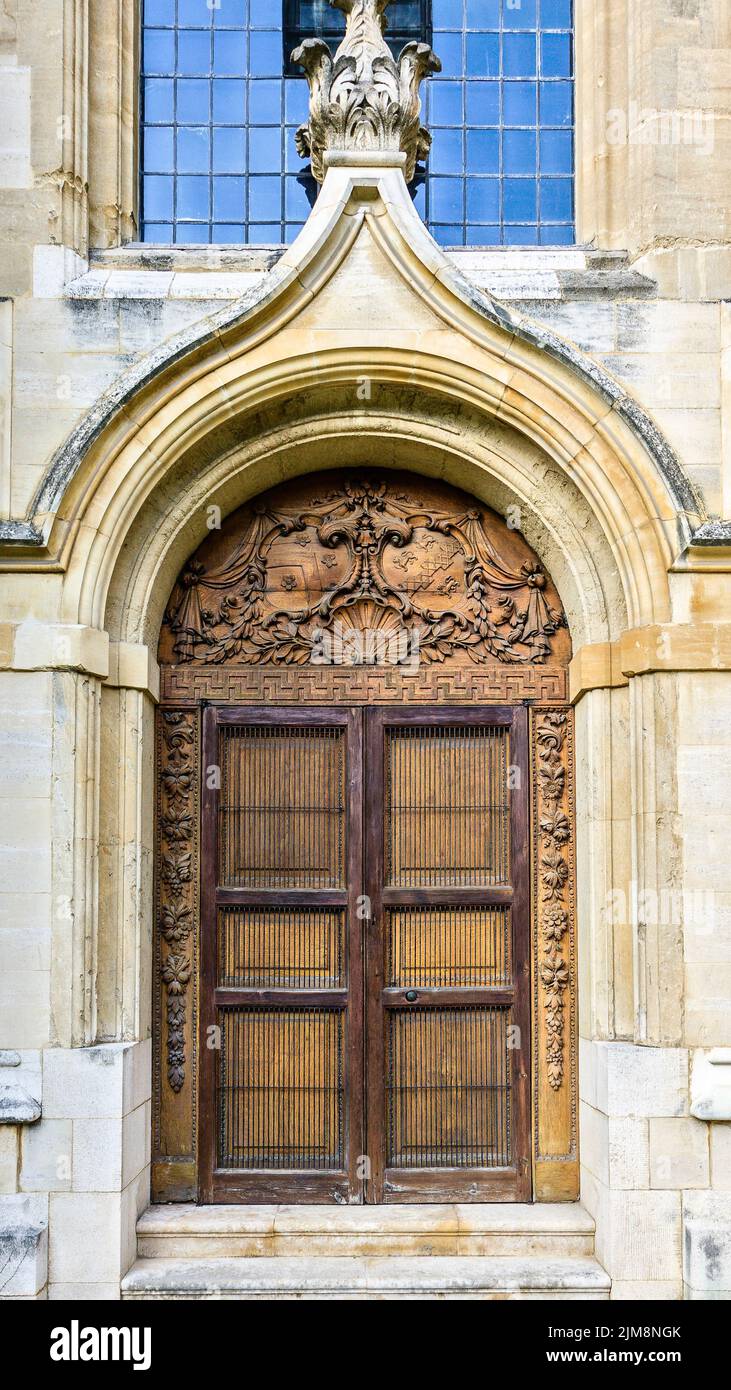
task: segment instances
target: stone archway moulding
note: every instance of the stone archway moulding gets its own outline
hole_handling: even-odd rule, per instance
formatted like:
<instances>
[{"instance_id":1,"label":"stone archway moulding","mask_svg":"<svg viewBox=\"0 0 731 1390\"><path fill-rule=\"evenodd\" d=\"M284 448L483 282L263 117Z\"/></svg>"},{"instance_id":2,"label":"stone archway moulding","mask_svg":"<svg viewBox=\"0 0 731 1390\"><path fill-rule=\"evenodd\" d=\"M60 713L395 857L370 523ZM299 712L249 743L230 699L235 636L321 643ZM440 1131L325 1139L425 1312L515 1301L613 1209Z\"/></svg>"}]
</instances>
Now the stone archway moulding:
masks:
<instances>
[{"instance_id":1,"label":"stone archway moulding","mask_svg":"<svg viewBox=\"0 0 731 1390\"><path fill-rule=\"evenodd\" d=\"M703 519L698 499L675 458L649 419L613 379L561 340L475 289L460 277L415 216L398 168L331 169L309 223L257 292L206 323L205 333L191 332L166 345L125 374L88 415L52 463L27 521L2 524L7 568L67 570L62 621L103 627L108 584L135 516L156 487L165 489L181 458L208 437L234 444L241 422L265 408L328 386L335 391L364 377L440 402L442 410L468 409L508 425L552 460L595 516L621 574L630 626L668 620L667 571ZM382 272L381 304L370 302L368 271ZM398 300L395 316L387 306L392 294Z\"/></svg>"}]
</instances>

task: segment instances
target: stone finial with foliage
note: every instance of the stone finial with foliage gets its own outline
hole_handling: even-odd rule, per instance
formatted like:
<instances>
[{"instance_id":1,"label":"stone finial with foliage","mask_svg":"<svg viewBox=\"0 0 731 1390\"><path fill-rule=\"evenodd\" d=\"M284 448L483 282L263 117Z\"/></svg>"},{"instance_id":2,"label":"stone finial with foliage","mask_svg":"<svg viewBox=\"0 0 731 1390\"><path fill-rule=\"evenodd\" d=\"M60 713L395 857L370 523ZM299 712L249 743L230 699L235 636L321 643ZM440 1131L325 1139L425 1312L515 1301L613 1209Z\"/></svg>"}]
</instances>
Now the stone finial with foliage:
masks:
<instances>
[{"instance_id":1,"label":"stone finial with foliage","mask_svg":"<svg viewBox=\"0 0 731 1390\"><path fill-rule=\"evenodd\" d=\"M346 33L334 56L323 39L305 40L292 54L292 60L304 69L310 88L310 120L298 129L296 139L299 155L310 158L314 177L322 183L325 173L326 151L401 152L406 155L405 178L411 182L417 161L427 158L432 138L421 123L420 84L426 76L441 70L441 63L427 43L409 42L395 61L385 41L386 9L391 0L329 0L330 5L346 13Z\"/></svg>"}]
</instances>

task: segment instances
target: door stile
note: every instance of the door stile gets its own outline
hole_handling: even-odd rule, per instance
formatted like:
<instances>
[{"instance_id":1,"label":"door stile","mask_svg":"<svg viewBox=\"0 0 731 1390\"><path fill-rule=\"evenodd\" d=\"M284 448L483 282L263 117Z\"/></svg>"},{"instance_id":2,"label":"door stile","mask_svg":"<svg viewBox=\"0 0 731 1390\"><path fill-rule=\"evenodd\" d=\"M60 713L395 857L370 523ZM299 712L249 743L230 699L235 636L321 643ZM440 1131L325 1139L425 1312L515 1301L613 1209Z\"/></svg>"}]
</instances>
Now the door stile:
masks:
<instances>
[{"instance_id":1,"label":"door stile","mask_svg":"<svg viewBox=\"0 0 731 1390\"><path fill-rule=\"evenodd\" d=\"M201 1093L199 1170L201 1201L300 1202L363 1201L358 1161L363 1149L363 1102L362 1003L363 991L362 926L357 909L362 882L362 714L356 709L225 707L211 705L204 708L201 843L201 1014L200 1019ZM281 888L223 888L218 885L220 779L210 777L210 770L220 766L220 730L227 725L343 729L345 733L345 825L346 847L344 883L340 889ZM237 1008L257 1010L301 1010L311 1008L342 1012L344 1019L343 1136L344 1168L317 1171L219 1168L216 1163L221 1048L210 1045L220 1026L221 1010ZM218 979L217 934L220 907L246 908L341 908L345 916L345 970L344 989L221 987Z\"/></svg>"}]
</instances>

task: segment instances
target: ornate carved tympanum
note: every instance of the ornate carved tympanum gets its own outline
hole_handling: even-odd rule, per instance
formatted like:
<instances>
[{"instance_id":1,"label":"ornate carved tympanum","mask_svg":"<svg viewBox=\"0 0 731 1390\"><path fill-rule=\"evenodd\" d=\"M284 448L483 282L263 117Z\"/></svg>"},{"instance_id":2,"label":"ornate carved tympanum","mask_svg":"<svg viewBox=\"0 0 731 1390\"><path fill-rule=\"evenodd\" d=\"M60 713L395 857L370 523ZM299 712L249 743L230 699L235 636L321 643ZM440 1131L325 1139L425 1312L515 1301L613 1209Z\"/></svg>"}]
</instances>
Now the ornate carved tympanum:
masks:
<instances>
[{"instance_id":1,"label":"ornate carved tympanum","mask_svg":"<svg viewBox=\"0 0 731 1390\"><path fill-rule=\"evenodd\" d=\"M376 151L403 152L406 156L405 176L408 183L413 179L417 160L427 158L432 139L421 123L420 84L427 75L441 70L441 64L427 43L410 42L395 61L384 39L388 0L329 0L330 5L346 14L346 34L334 56L323 39L308 39L292 52L292 60L304 69L310 88L310 120L297 131L296 142L299 155L310 158L314 178L322 183L325 173L324 155L327 150Z\"/></svg>"},{"instance_id":2,"label":"ornate carved tympanum","mask_svg":"<svg viewBox=\"0 0 731 1390\"><path fill-rule=\"evenodd\" d=\"M566 666L571 652L561 603L549 578L519 533L473 499L439 483L423 483L404 475L366 472L325 474L273 490L237 513L201 547L180 576L165 616L159 656L163 663L181 666L240 666L446 664L457 665Z\"/></svg>"}]
</instances>

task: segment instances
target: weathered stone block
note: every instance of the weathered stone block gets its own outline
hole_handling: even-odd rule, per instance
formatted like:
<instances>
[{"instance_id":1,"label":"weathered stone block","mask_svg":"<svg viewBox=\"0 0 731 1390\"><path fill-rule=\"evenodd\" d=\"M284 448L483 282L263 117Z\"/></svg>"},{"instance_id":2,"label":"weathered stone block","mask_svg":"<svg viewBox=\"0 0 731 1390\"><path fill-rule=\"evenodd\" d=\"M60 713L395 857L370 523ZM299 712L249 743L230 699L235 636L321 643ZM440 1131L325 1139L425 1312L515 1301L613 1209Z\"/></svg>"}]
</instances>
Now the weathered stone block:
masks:
<instances>
[{"instance_id":1,"label":"weathered stone block","mask_svg":"<svg viewBox=\"0 0 731 1390\"><path fill-rule=\"evenodd\" d=\"M20 1190L46 1192L70 1190L71 1184L72 1162L72 1125L69 1119L43 1119L38 1125L24 1129L22 1137L22 1162L20 1178Z\"/></svg>"},{"instance_id":2,"label":"weathered stone block","mask_svg":"<svg viewBox=\"0 0 731 1390\"><path fill-rule=\"evenodd\" d=\"M0 1197L0 1298L35 1297L43 1290L47 1282L48 1260L48 1197L17 1194Z\"/></svg>"},{"instance_id":3,"label":"weathered stone block","mask_svg":"<svg viewBox=\"0 0 731 1390\"><path fill-rule=\"evenodd\" d=\"M650 1144L650 1186L656 1189L707 1188L710 1180L708 1127L705 1123L689 1118L672 1119L654 1118L649 1120Z\"/></svg>"},{"instance_id":4,"label":"weathered stone block","mask_svg":"<svg viewBox=\"0 0 731 1390\"><path fill-rule=\"evenodd\" d=\"M602 1042L596 1044L597 1070L597 1107L612 1117L680 1116L688 1113L688 1055L686 1049L647 1047L621 1042Z\"/></svg>"},{"instance_id":5,"label":"weathered stone block","mask_svg":"<svg viewBox=\"0 0 731 1390\"><path fill-rule=\"evenodd\" d=\"M687 1299L716 1299L727 1300L731 1298L731 1195L716 1193L689 1193L684 1198L683 1267Z\"/></svg>"}]
</instances>

